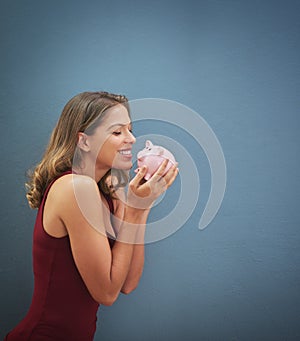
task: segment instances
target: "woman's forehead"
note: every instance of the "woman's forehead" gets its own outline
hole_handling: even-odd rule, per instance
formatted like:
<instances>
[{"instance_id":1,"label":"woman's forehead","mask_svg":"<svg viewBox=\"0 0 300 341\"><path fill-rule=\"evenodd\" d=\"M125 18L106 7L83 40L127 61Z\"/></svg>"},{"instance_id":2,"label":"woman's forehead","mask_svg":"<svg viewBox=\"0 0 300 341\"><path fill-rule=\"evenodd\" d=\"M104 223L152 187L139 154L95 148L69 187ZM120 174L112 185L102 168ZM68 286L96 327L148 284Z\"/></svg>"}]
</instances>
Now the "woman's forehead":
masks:
<instances>
[{"instance_id":1,"label":"woman's forehead","mask_svg":"<svg viewBox=\"0 0 300 341\"><path fill-rule=\"evenodd\" d=\"M131 123L131 121L127 110L122 104L118 104L108 109L103 120L102 125L106 127L110 127L110 126L119 124L120 125L127 125Z\"/></svg>"}]
</instances>

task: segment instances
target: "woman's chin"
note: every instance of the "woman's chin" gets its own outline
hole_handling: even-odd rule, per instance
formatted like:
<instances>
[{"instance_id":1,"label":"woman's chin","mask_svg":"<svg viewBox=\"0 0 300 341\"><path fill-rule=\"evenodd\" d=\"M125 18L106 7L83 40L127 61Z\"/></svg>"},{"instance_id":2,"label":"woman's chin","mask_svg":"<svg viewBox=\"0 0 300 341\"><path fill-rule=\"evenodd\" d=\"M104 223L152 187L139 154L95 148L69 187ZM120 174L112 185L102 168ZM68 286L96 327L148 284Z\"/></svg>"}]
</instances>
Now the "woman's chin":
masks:
<instances>
[{"instance_id":1,"label":"woman's chin","mask_svg":"<svg viewBox=\"0 0 300 341\"><path fill-rule=\"evenodd\" d=\"M132 168L133 164L132 162L127 162L129 163L124 164L126 163L115 165L114 164L112 168L119 170L129 171Z\"/></svg>"}]
</instances>

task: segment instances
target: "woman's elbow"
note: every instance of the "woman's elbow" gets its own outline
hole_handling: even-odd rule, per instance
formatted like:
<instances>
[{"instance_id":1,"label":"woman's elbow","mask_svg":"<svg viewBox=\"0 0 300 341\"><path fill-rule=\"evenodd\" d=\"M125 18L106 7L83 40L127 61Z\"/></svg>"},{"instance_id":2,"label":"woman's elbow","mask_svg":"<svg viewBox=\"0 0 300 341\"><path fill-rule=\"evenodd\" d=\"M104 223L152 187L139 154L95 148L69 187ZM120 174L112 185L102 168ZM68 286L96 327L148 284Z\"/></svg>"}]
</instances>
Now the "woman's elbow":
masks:
<instances>
[{"instance_id":1,"label":"woman's elbow","mask_svg":"<svg viewBox=\"0 0 300 341\"><path fill-rule=\"evenodd\" d=\"M114 304L118 297L118 295L105 295L107 296L94 297L94 300L100 304L101 305L108 306L112 306Z\"/></svg>"},{"instance_id":2,"label":"woman's elbow","mask_svg":"<svg viewBox=\"0 0 300 341\"><path fill-rule=\"evenodd\" d=\"M108 306L112 306L114 304L115 300L102 300L98 302L100 305Z\"/></svg>"}]
</instances>

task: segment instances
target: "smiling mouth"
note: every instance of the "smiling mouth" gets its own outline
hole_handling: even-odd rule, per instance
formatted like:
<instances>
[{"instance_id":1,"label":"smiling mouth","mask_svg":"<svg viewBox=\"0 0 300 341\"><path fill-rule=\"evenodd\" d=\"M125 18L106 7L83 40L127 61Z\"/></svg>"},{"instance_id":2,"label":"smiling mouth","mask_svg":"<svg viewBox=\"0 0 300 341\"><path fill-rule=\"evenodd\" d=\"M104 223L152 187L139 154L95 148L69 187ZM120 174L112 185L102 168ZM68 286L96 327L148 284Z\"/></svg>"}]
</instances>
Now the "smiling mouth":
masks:
<instances>
[{"instance_id":1,"label":"smiling mouth","mask_svg":"<svg viewBox=\"0 0 300 341\"><path fill-rule=\"evenodd\" d=\"M132 156L131 149L127 149L125 150L119 150L119 152L121 155L128 156Z\"/></svg>"}]
</instances>

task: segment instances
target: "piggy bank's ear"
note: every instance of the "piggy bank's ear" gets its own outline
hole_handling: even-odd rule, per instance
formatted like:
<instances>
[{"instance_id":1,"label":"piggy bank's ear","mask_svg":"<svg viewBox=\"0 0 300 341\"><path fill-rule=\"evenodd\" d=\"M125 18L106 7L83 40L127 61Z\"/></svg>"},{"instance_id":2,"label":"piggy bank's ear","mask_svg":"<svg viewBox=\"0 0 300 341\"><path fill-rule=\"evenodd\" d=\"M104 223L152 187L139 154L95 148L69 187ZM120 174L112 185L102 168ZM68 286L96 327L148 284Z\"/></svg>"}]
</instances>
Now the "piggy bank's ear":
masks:
<instances>
[{"instance_id":1,"label":"piggy bank's ear","mask_svg":"<svg viewBox=\"0 0 300 341\"><path fill-rule=\"evenodd\" d=\"M160 147L157 148L158 152L158 155L163 155L164 153L164 149Z\"/></svg>"},{"instance_id":2,"label":"piggy bank's ear","mask_svg":"<svg viewBox=\"0 0 300 341\"><path fill-rule=\"evenodd\" d=\"M147 140L145 144L146 149L147 148L151 148L153 145L151 141L149 140Z\"/></svg>"}]
</instances>

